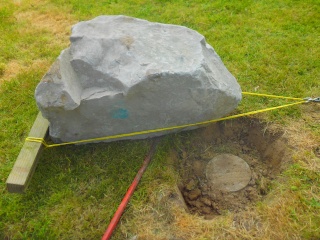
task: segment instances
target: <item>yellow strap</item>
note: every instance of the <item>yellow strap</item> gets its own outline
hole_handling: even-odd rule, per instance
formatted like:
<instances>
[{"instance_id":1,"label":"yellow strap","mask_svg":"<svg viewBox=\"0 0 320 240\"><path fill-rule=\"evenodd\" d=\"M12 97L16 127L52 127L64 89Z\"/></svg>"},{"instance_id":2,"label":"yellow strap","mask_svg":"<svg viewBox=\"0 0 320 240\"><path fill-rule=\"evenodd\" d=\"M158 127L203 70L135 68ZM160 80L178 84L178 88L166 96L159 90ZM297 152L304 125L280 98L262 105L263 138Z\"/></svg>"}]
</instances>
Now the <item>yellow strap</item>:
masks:
<instances>
[{"instance_id":1,"label":"yellow strap","mask_svg":"<svg viewBox=\"0 0 320 240\"><path fill-rule=\"evenodd\" d=\"M276 98L283 99L294 100L301 101L305 99L302 98L297 98L289 97L281 96L266 94L256 93L246 92L242 92L243 95L261 96L262 97Z\"/></svg>"},{"instance_id":2,"label":"yellow strap","mask_svg":"<svg viewBox=\"0 0 320 240\"><path fill-rule=\"evenodd\" d=\"M55 147L76 144L92 142L99 141L103 141L111 139L128 137L147 134L168 131L178 129L203 125L220 121L232 119L245 116L256 114L268 111L274 110L291 106L301 104L306 102L305 100L297 98L289 98L295 100L304 100L297 102L283 105L275 107L272 107L264 109L252 111L245 113L238 114L217 119L194 123L162 128L147 130L136 132L120 134L103 137L76 141L57 144L47 144L43 138L27 137L25 141L42 143L46 148ZM274 97L274 95L268 95L260 94L267 97ZM287 97L278 97L283 98L288 99ZM249 94L254 95L261 96L256 94Z\"/></svg>"},{"instance_id":3,"label":"yellow strap","mask_svg":"<svg viewBox=\"0 0 320 240\"><path fill-rule=\"evenodd\" d=\"M47 144L43 138L29 137L28 136L25 140L25 141L34 142L41 143L46 147L51 147L51 145Z\"/></svg>"}]
</instances>

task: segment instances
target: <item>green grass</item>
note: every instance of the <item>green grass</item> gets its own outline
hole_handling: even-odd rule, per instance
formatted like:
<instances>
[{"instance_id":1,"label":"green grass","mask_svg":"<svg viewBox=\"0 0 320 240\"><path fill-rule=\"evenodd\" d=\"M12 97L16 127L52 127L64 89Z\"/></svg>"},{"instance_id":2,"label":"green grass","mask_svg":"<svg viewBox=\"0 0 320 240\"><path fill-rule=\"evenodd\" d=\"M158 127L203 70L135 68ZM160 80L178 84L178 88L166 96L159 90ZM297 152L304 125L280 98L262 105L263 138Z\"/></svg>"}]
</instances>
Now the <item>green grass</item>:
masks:
<instances>
[{"instance_id":1,"label":"green grass","mask_svg":"<svg viewBox=\"0 0 320 240\"><path fill-rule=\"evenodd\" d=\"M8 194L5 188L5 182L38 111L33 97L34 89L53 61L68 44L68 30L64 29L56 30L67 34L59 37L48 28L42 28L32 24L35 19L20 14L33 12L50 16L68 16L70 23L90 19L101 14L122 14L158 22L184 25L200 32L215 49L231 72L238 80L244 91L250 91L296 97L319 96L320 62L320 4L318 0L254 1L181 1L140 0L134 1L108 0L104 1L64 0L36 1L13 1L5 0L0 3L0 177L0 239L99 239L102 235L125 191L137 172L150 145L150 141L129 141L104 144L92 144L84 146L72 146L45 150L26 194L20 195ZM303 157L305 163L316 157L308 147L305 153L298 154L297 163L286 172L284 177L291 180L280 184L279 189L284 189L282 195L287 191L297 199L291 209L283 208L290 213L287 232L303 229L300 237L306 239L316 239L320 237L319 221L319 194L320 182L317 168L309 169L299 162ZM178 179L168 158L170 151L181 136L167 136L162 142L151 165L144 176L123 217L122 223L115 233L114 239L125 239L139 232L133 220L139 220L137 213L142 212L149 204L156 192L173 186ZM313 134L314 138L319 140L320 132L316 121L309 117L310 108L299 106L262 115L264 119L281 122L290 127L290 122L305 119L305 129ZM239 112L278 105L287 101L269 100L247 96L239 107ZM32 66L35 61L44 61L43 67ZM309 227L303 228L305 221L313 222ZM17 62L21 68L15 69L13 62ZM8 70L16 72L7 76Z\"/></svg>"}]
</instances>

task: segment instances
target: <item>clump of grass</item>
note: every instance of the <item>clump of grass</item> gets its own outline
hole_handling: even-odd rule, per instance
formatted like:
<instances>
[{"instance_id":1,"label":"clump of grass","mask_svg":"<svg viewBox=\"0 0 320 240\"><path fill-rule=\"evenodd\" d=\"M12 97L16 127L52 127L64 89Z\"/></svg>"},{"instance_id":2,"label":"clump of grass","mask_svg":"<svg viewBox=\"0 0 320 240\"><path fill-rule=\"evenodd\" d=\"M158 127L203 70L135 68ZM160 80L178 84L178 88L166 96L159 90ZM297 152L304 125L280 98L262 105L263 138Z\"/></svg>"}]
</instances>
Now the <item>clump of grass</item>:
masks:
<instances>
[{"instance_id":1,"label":"clump of grass","mask_svg":"<svg viewBox=\"0 0 320 240\"><path fill-rule=\"evenodd\" d=\"M298 97L319 96L319 41L318 34L319 4L315 1L239 1L235 2L213 1L126 1L114 0L90 2L81 0L13 1L5 0L0 3L0 174L0 239L96 239L101 237L117 206L139 167L150 144L149 140L141 141L63 147L44 151L27 193L23 195L8 194L5 188L5 182L27 134L38 111L34 102L33 93L37 83L63 48L67 47L70 28L73 23L105 14L122 14L159 22L183 25L194 29L203 34L221 57L228 68L238 80L243 90ZM136 235L141 239L168 239L172 238L193 239L319 239L319 159L314 153L319 141L318 106L314 104L262 115L263 119L285 123L286 132L290 137L290 145L296 149L294 155L295 164L284 173L283 180L276 183L270 194L269 200L240 214L228 213L211 221L206 221L197 216L193 216L167 202L166 196L173 192L179 179L173 165L171 149L181 136L169 136L163 140L152 163L143 178L127 209L113 239L127 239ZM238 110L242 111L274 106L281 102L251 97L244 99Z\"/></svg>"}]
</instances>

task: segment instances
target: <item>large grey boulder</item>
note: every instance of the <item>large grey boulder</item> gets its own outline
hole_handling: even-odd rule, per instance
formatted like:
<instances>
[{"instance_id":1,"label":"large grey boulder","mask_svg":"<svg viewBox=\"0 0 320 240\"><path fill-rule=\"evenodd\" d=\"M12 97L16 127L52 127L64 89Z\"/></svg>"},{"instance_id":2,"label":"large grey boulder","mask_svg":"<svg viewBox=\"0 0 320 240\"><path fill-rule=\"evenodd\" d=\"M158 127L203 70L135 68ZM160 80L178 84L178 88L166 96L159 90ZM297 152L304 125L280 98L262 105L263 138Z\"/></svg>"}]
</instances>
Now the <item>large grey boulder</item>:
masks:
<instances>
[{"instance_id":1,"label":"large grey boulder","mask_svg":"<svg viewBox=\"0 0 320 240\"><path fill-rule=\"evenodd\" d=\"M62 51L59 57L37 87L35 95L37 104L43 115L50 123L50 135L55 142L65 142L166 127L198 122L221 117L229 113L236 108L241 98L241 89L236 80L224 65L219 57L211 46L207 44L204 37L196 31L180 26L148 22L144 20L123 16L100 16L92 20L81 22L73 26L72 30L70 47ZM146 135L141 135L129 138L134 139L164 134L172 131Z\"/></svg>"}]
</instances>

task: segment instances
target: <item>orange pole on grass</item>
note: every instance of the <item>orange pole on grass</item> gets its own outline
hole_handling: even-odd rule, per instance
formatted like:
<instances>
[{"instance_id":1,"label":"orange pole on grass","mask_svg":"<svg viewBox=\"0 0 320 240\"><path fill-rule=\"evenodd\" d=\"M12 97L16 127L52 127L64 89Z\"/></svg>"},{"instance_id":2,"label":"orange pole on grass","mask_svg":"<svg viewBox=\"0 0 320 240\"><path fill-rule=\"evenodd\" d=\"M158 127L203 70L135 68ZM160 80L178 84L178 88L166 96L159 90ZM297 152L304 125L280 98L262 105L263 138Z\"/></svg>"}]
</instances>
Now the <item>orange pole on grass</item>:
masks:
<instances>
[{"instance_id":1,"label":"orange pole on grass","mask_svg":"<svg viewBox=\"0 0 320 240\"><path fill-rule=\"evenodd\" d=\"M111 238L112 234L118 223L127 205L137 186L142 176L151 160L152 157L155 152L158 141L156 140L155 140L152 145L150 149L148 154L144 160L143 164L134 179L132 183L128 189L118 208L113 217L107 229L102 238L102 240L108 240Z\"/></svg>"}]
</instances>

